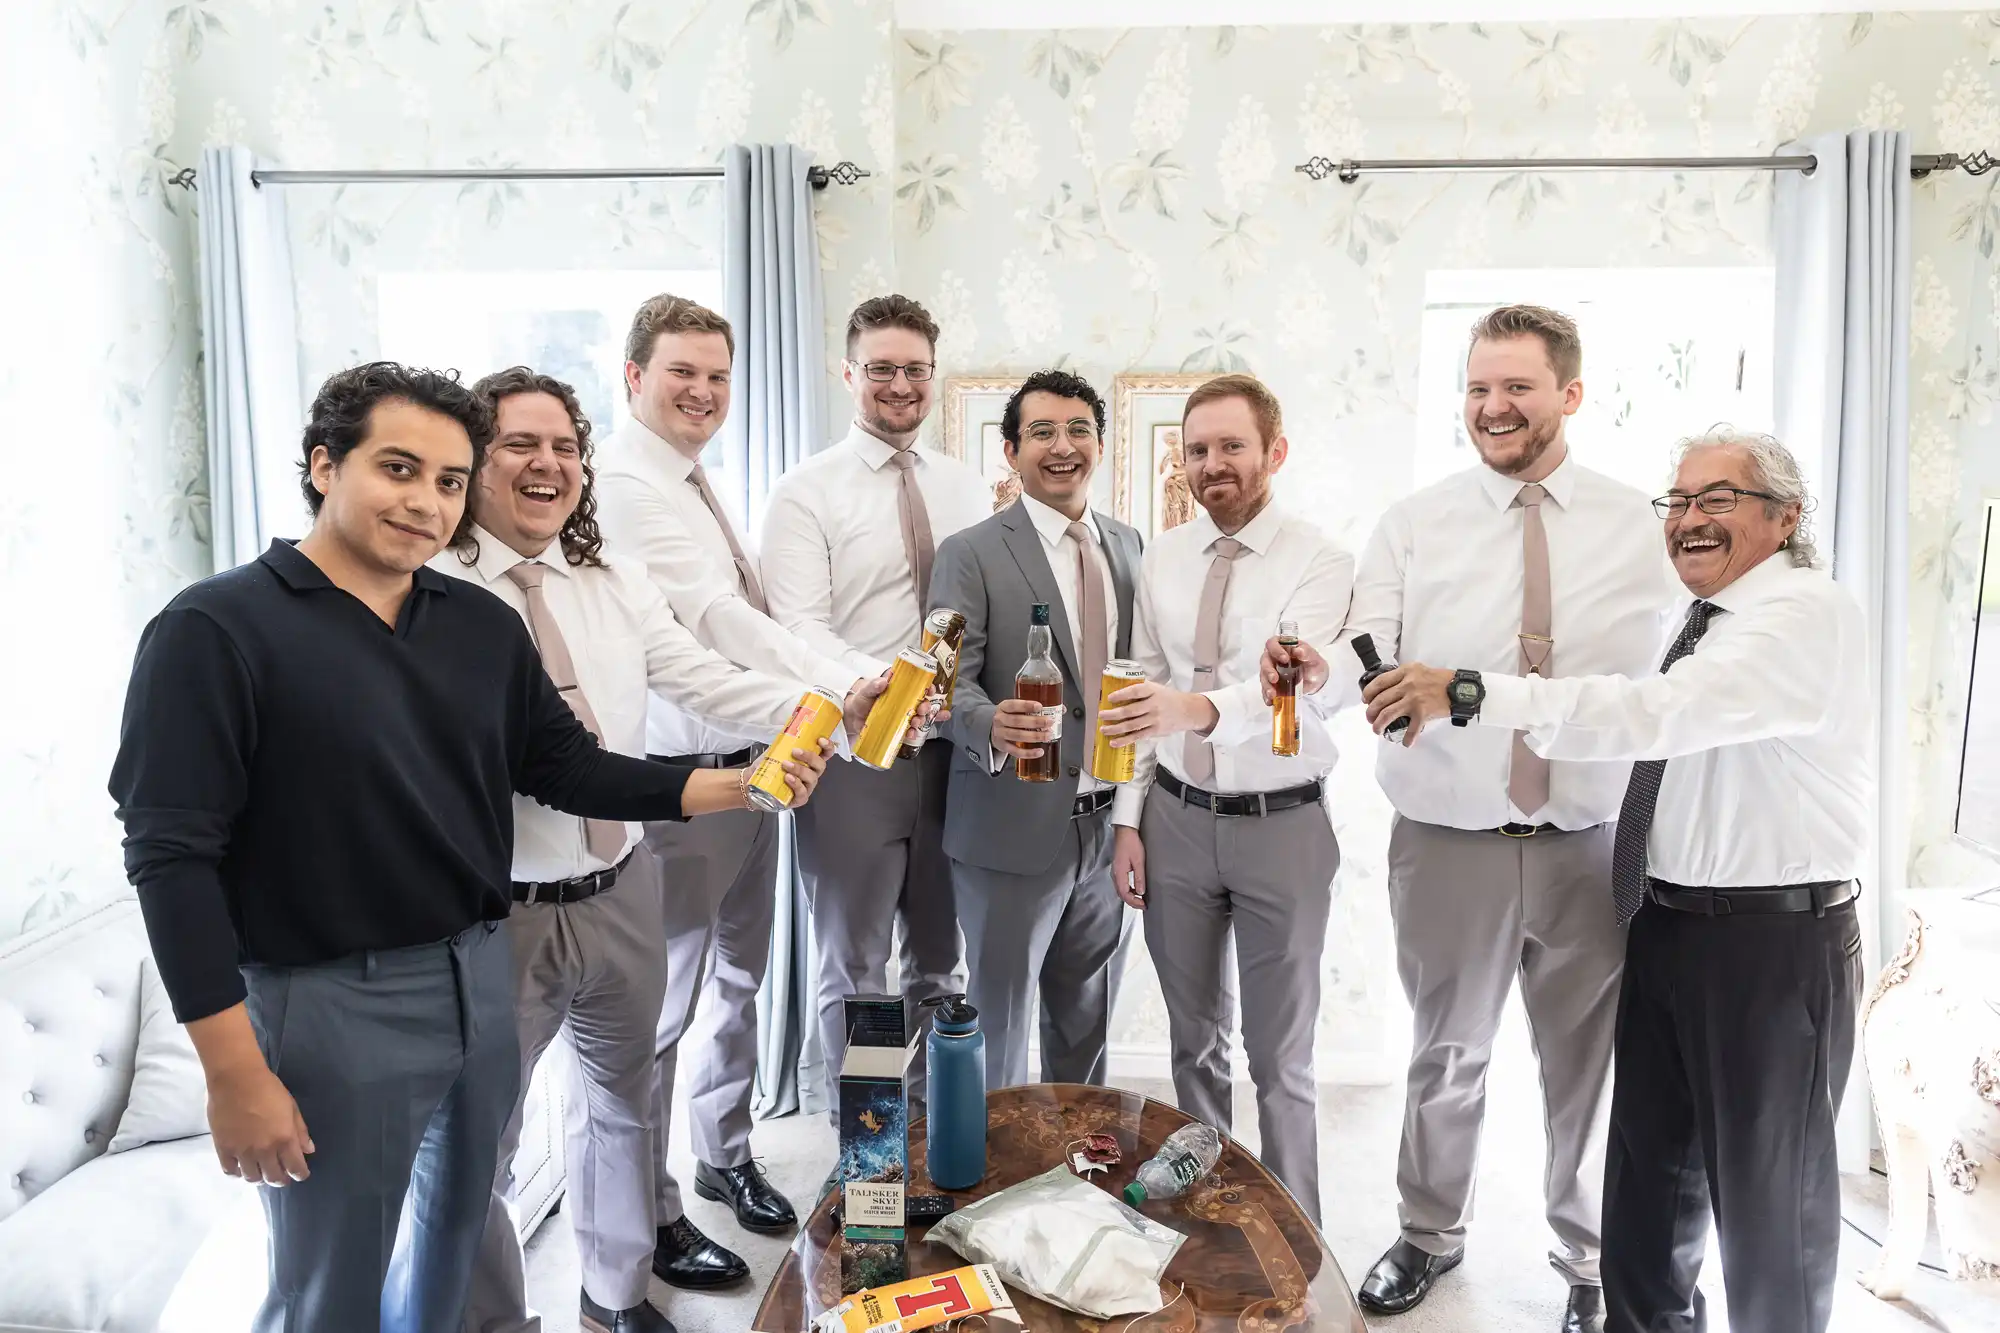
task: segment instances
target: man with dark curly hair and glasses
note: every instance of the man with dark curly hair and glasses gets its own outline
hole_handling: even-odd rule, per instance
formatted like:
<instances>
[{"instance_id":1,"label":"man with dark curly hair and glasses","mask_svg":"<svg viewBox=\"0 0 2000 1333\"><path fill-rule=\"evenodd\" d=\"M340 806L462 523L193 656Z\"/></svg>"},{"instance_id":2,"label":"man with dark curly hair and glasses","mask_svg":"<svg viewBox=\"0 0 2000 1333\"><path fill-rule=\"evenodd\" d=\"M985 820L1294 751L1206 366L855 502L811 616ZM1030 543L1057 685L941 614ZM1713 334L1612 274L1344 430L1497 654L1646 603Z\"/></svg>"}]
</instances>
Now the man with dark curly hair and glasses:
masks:
<instances>
[{"instance_id":1,"label":"man with dark curly hair and glasses","mask_svg":"<svg viewBox=\"0 0 2000 1333\"><path fill-rule=\"evenodd\" d=\"M261 1185L270 1238L269 1286L254 1326L262 1333L439 1333L459 1326L493 1188L498 1146L521 1079L509 938L498 933L513 904L515 794L607 827L746 808L739 774L651 763L606 750L587 694L558 688L519 612L495 595L427 566L457 532L495 430L491 408L452 376L378 361L332 375L316 395L302 439L302 488L314 521L308 536L186 589L146 628L137 650L110 787L126 830L125 854L163 982L204 1066L214 1151L224 1172ZM803 801L825 760L814 754L787 774Z\"/></svg>"},{"instance_id":2,"label":"man with dark curly hair and glasses","mask_svg":"<svg viewBox=\"0 0 2000 1333\"><path fill-rule=\"evenodd\" d=\"M672 1326L645 1298L655 1241L653 1117L655 1030L668 980L668 959L661 947L663 898L686 887L665 883L639 825L582 820L518 795L514 802L511 937L524 1084L560 1027L568 1023L584 1089L584 1111L566 1125L570 1221L576 1233L582 1280L581 1324L598 1333L657 1333ZM472 392L494 416L495 427L453 548L432 559L432 569L482 585L520 613L559 687L589 701L607 748L644 757L649 690L701 716L768 736L786 724L803 691L797 679L741 669L699 644L637 562L604 556L596 523L591 428L570 385L520 365L478 380ZM521 1333L535 1326L526 1308L522 1259L510 1210L511 1164L521 1131L520 1101L501 1142L501 1161L466 1325L469 1333ZM857 735L879 686L857 690L848 713L849 732Z\"/></svg>"}]
</instances>

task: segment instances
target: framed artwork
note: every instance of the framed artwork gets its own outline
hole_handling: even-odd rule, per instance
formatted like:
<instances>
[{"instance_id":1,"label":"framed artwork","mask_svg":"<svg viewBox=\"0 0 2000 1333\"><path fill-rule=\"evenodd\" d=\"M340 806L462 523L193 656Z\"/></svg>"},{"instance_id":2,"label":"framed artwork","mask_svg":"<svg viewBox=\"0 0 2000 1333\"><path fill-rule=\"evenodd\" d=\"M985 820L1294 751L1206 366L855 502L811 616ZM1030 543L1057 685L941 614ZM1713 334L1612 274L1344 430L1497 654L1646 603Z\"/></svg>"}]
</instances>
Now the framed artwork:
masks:
<instances>
[{"instance_id":1,"label":"framed artwork","mask_svg":"<svg viewBox=\"0 0 2000 1333\"><path fill-rule=\"evenodd\" d=\"M1024 377L955 377L945 380L943 399L943 430L942 451L975 467L993 490L993 509L997 511L1013 503L1020 493L1020 479L1006 460L1000 425L1006 402L1024 381Z\"/></svg>"},{"instance_id":2,"label":"framed artwork","mask_svg":"<svg viewBox=\"0 0 2000 1333\"><path fill-rule=\"evenodd\" d=\"M1116 514L1150 538L1193 518L1194 506L1181 463L1181 426L1185 399L1196 387L1215 377L1210 374L1122 374L1114 379L1112 426L1110 445Z\"/></svg>"}]
</instances>

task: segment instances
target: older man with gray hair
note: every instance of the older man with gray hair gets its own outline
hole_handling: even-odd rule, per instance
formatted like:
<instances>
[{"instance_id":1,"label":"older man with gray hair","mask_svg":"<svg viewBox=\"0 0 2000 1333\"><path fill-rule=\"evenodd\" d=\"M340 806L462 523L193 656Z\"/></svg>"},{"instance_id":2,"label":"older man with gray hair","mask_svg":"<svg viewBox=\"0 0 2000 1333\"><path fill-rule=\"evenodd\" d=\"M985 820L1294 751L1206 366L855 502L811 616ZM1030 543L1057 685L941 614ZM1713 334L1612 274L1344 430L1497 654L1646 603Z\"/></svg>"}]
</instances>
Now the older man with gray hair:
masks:
<instances>
[{"instance_id":1,"label":"older man with gray hair","mask_svg":"<svg viewBox=\"0 0 2000 1333\"><path fill-rule=\"evenodd\" d=\"M1802 475L1792 454L1775 439L1720 429L1682 443L1674 486L1656 501L1670 558L1693 599L1655 677L1492 677L1408 664L1372 682L1364 695L1377 733L1407 716L1406 745L1434 720L1522 730L1534 751L1554 759L1636 760L1617 823L1612 873L1619 922L1631 924L1618 1015L1602 1265L1609 1333L1676 1333L1705 1325L1697 1279L1712 1212L1717 1221L1731 1327L1769 1333L1819 1333L1829 1322L1841 1229L1834 1128L1853 1053L1861 962L1855 901L1876 771L1870 745L1875 717L1863 610L1817 566Z\"/></svg>"}]
</instances>

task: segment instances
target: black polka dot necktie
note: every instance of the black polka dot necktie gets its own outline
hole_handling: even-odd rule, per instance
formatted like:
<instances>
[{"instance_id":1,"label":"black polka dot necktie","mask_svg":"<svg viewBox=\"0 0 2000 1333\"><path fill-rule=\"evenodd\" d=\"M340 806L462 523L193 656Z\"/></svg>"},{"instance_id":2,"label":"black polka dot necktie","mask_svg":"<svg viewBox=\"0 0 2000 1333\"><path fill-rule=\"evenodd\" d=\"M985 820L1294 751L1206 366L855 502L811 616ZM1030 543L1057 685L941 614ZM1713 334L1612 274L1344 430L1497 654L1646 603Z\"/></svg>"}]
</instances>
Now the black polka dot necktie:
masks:
<instances>
[{"instance_id":1,"label":"black polka dot necktie","mask_svg":"<svg viewBox=\"0 0 2000 1333\"><path fill-rule=\"evenodd\" d=\"M1636 915L1645 900L1647 877L1647 846L1667 759L1635 761L1617 820L1613 857L1613 885L1617 924L1624 927ZM1664 657L1660 669L1663 674L1676 662L1689 655L1707 630L1715 605L1698 599L1690 607L1682 629Z\"/></svg>"}]
</instances>

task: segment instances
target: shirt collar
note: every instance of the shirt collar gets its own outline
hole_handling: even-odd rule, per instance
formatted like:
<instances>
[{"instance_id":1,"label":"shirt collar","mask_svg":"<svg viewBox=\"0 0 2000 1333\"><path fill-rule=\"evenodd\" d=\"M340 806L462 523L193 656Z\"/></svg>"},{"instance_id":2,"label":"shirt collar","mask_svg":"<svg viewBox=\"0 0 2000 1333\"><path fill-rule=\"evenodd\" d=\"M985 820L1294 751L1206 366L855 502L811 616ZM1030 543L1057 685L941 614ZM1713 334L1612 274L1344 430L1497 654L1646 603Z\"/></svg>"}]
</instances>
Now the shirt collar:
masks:
<instances>
[{"instance_id":1,"label":"shirt collar","mask_svg":"<svg viewBox=\"0 0 2000 1333\"><path fill-rule=\"evenodd\" d=\"M1283 511L1274 496L1252 520L1232 536L1247 549L1259 555L1267 555L1285 520ZM1205 509L1197 506L1197 512L1187 526L1193 529L1198 541L1198 551L1207 552L1214 542L1224 535Z\"/></svg>"},{"instance_id":2,"label":"shirt collar","mask_svg":"<svg viewBox=\"0 0 2000 1333\"><path fill-rule=\"evenodd\" d=\"M843 444L854 451L871 470L879 472L890 463L891 458L898 450L866 430L857 423L852 423ZM913 444L908 451L922 465L925 455L919 446Z\"/></svg>"},{"instance_id":3,"label":"shirt collar","mask_svg":"<svg viewBox=\"0 0 2000 1333\"><path fill-rule=\"evenodd\" d=\"M626 466L643 475L650 473L656 485L685 484L696 462L633 416L628 416L612 438Z\"/></svg>"},{"instance_id":4,"label":"shirt collar","mask_svg":"<svg viewBox=\"0 0 2000 1333\"><path fill-rule=\"evenodd\" d=\"M298 550L296 540L277 538L258 559L294 592L329 589L335 586L325 573L307 556ZM426 565L416 570L413 576L413 588L433 592L449 592L450 578Z\"/></svg>"},{"instance_id":5,"label":"shirt collar","mask_svg":"<svg viewBox=\"0 0 2000 1333\"><path fill-rule=\"evenodd\" d=\"M1476 470L1481 488L1498 509L1504 510L1513 506L1516 498L1525 483L1497 472L1481 463ZM1564 459L1551 474L1540 483L1550 499L1554 500L1559 508L1566 510L1570 507L1577 482L1577 472L1572 457L1566 453Z\"/></svg>"},{"instance_id":6,"label":"shirt collar","mask_svg":"<svg viewBox=\"0 0 2000 1333\"><path fill-rule=\"evenodd\" d=\"M538 556L530 558L521 556L517 551L476 523L471 530L477 545L478 557L473 567L481 582L489 586L506 576L511 569L524 562L540 563L568 577L571 572L560 538L550 542ZM446 552L452 559L458 558L454 553Z\"/></svg>"},{"instance_id":7,"label":"shirt collar","mask_svg":"<svg viewBox=\"0 0 2000 1333\"><path fill-rule=\"evenodd\" d=\"M1805 571L1792 563L1790 551L1780 549L1706 600L1721 610L1738 613L1775 595L1785 587L1784 579Z\"/></svg>"},{"instance_id":8,"label":"shirt collar","mask_svg":"<svg viewBox=\"0 0 2000 1333\"><path fill-rule=\"evenodd\" d=\"M1020 498L1023 508L1043 540L1051 546L1057 545L1067 533L1071 520L1059 511L1024 492ZM1091 511L1087 507L1081 520L1090 531L1094 540L1102 543L1102 534Z\"/></svg>"}]
</instances>

